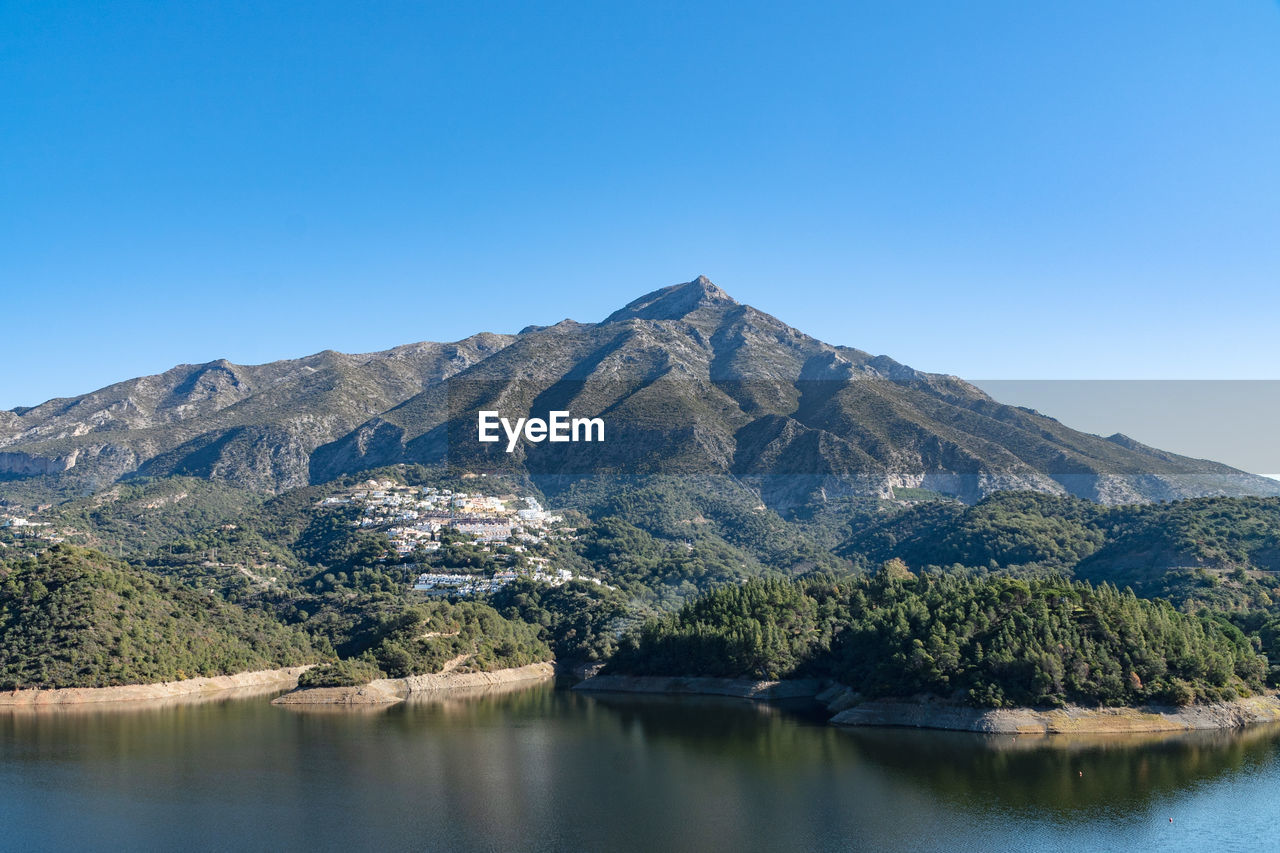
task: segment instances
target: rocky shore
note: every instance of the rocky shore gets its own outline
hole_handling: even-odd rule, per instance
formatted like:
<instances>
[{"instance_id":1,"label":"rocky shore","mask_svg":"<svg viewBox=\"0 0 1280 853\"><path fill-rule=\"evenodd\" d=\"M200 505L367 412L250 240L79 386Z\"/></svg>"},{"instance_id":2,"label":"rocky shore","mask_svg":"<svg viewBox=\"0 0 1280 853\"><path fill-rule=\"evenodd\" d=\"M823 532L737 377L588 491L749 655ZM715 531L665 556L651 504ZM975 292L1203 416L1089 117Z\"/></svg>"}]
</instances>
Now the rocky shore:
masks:
<instances>
[{"instance_id":1,"label":"rocky shore","mask_svg":"<svg viewBox=\"0 0 1280 853\"><path fill-rule=\"evenodd\" d=\"M1230 729L1266 722L1280 722L1280 697L1267 695L1208 705L1101 708L1070 706L1054 709L1015 708L1011 709L981 709L930 701L907 702L878 700L860 703L836 712L829 722L841 726L885 726L926 728L998 734L1102 734Z\"/></svg>"},{"instance_id":2,"label":"rocky shore","mask_svg":"<svg viewBox=\"0 0 1280 853\"><path fill-rule=\"evenodd\" d=\"M594 675L576 684L573 689L586 692L721 696L763 701L810 698L827 707L832 725L848 727L908 727L1010 735L1152 733L1234 729L1261 723L1280 723L1280 695L1270 694L1208 705L1107 708L1072 706L1050 709L1021 708L983 709L954 704L928 697L898 700L864 700L848 687L816 679L778 681L697 677ZM0 692L0 709L77 708L87 706L149 706L214 697L276 692L296 688L299 675L310 667L301 666L163 683L92 688L31 689ZM406 699L542 681L555 677L555 667L549 662L490 672L448 672L397 679L378 679L364 686L296 689L275 698L272 704L299 707L380 707L402 702Z\"/></svg>"},{"instance_id":3,"label":"rocky shore","mask_svg":"<svg viewBox=\"0 0 1280 853\"><path fill-rule=\"evenodd\" d=\"M297 689L276 698L272 704L287 706L352 706L385 705L400 702L413 695L426 692L546 680L554 677L555 672L552 663L537 663L521 667L485 672L452 672L422 675L398 679L379 679L362 686L309 688Z\"/></svg>"},{"instance_id":4,"label":"rocky shore","mask_svg":"<svg viewBox=\"0 0 1280 853\"><path fill-rule=\"evenodd\" d=\"M170 682L91 688L26 689L0 692L0 708L33 708L81 705L97 703L144 702L194 696L208 696L231 691L243 691L248 689L275 690L286 690L296 686L299 675L310 667L299 666L212 677L203 677Z\"/></svg>"},{"instance_id":5,"label":"rocky shore","mask_svg":"<svg viewBox=\"0 0 1280 853\"><path fill-rule=\"evenodd\" d=\"M825 706L832 715L829 723L839 726L911 727L996 734L1100 734L1230 729L1261 723L1280 722L1280 696L1272 694L1207 705L1108 708L1072 706L1052 709L1017 708L985 709L959 705L932 698L904 700L864 700L854 691L841 685L814 679L770 681L725 678L598 675L582 681L572 689L586 691L646 693L677 695L718 695L762 701L810 697Z\"/></svg>"}]
</instances>

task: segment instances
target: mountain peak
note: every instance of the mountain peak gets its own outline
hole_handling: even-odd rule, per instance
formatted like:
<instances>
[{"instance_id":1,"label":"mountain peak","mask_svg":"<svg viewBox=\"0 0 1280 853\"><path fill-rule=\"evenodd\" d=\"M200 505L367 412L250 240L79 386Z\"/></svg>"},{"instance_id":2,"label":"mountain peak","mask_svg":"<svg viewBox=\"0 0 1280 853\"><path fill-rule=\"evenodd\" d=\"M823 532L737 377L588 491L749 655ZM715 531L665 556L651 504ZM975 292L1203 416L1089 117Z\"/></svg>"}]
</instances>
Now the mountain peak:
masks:
<instances>
[{"instance_id":1,"label":"mountain peak","mask_svg":"<svg viewBox=\"0 0 1280 853\"><path fill-rule=\"evenodd\" d=\"M736 307L738 303L705 276L700 275L694 280L666 287L647 294L631 302L605 319L605 323L617 322L632 319L659 320L678 320L703 309Z\"/></svg>"}]
</instances>

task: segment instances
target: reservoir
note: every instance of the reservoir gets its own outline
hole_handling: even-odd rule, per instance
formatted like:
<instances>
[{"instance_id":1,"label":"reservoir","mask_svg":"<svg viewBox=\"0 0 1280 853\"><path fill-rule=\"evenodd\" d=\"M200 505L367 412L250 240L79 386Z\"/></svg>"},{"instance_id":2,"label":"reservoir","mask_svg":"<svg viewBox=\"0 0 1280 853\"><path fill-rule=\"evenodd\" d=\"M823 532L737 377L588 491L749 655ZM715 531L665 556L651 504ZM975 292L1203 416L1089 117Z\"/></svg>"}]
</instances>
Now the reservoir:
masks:
<instances>
[{"instance_id":1,"label":"reservoir","mask_svg":"<svg viewBox=\"0 0 1280 853\"><path fill-rule=\"evenodd\" d=\"M135 709L0 711L0 848L17 850L116 849L257 850L913 850L1272 850L1280 811L1280 728L1167 736L1017 737L894 729L840 730L809 712L722 698L580 694L546 685L426 698L374 710L302 711L272 706L263 696Z\"/></svg>"}]
</instances>

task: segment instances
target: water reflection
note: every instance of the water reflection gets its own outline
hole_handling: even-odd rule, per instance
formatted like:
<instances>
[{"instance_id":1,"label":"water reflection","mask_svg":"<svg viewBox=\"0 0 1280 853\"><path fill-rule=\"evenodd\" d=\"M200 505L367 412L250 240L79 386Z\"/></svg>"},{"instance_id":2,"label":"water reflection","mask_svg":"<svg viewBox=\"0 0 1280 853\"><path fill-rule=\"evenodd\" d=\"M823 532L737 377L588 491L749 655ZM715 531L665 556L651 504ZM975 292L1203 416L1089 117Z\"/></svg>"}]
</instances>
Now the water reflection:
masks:
<instances>
[{"instance_id":1,"label":"water reflection","mask_svg":"<svg viewBox=\"0 0 1280 853\"><path fill-rule=\"evenodd\" d=\"M801 707L786 709L736 699L577 694L544 683L425 695L372 712L314 712L270 705L264 697L123 711L0 714L0 818L7 847L27 849L103 848L270 849L364 847L458 850L506 849L717 850L1192 848L1268 842L1280 792L1277 728L1153 737L1017 738L891 729L837 730Z\"/></svg>"},{"instance_id":2,"label":"water reflection","mask_svg":"<svg viewBox=\"0 0 1280 853\"><path fill-rule=\"evenodd\" d=\"M843 732L864 759L930 793L969 809L1046 813L1077 820L1095 820L1102 812L1146 811L1155 801L1236 774L1269 769L1276 763L1280 726L1273 724L1244 730L1126 735L985 736L954 732L877 729L851 729Z\"/></svg>"}]
</instances>

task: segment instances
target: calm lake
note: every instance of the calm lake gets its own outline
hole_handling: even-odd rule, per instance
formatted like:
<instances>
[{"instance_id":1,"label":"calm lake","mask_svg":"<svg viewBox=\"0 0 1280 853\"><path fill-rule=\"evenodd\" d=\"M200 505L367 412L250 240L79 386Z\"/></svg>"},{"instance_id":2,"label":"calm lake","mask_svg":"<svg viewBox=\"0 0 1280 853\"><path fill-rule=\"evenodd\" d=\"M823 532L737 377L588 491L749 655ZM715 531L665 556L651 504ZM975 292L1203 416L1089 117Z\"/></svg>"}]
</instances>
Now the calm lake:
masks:
<instances>
[{"instance_id":1,"label":"calm lake","mask_svg":"<svg viewBox=\"0 0 1280 853\"><path fill-rule=\"evenodd\" d=\"M0 848L19 850L113 849L650 850L1260 850L1280 847L1280 728L1163 737L1115 736L1086 740L998 737L904 730L836 730L809 714L729 699L581 695L546 685L512 691L424 700L375 711L307 712L272 707L263 696L147 709L0 713Z\"/></svg>"}]
</instances>

